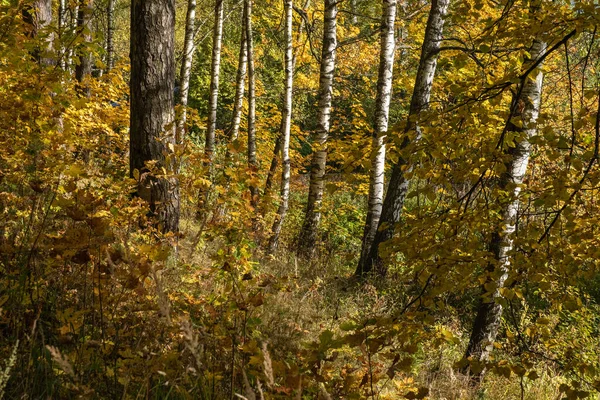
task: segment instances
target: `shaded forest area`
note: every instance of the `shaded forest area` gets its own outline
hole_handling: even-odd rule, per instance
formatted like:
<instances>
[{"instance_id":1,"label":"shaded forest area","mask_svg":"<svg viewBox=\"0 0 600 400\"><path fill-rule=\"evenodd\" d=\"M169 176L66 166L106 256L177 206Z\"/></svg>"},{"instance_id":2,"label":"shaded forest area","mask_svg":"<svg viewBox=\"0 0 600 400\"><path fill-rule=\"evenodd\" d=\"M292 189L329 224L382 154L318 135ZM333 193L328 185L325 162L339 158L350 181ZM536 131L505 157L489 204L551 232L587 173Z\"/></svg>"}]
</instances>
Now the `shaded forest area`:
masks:
<instances>
[{"instance_id":1,"label":"shaded forest area","mask_svg":"<svg viewBox=\"0 0 600 400\"><path fill-rule=\"evenodd\" d=\"M600 398L600 117L600 4L589 0L0 0L0 399L596 399Z\"/></svg>"}]
</instances>

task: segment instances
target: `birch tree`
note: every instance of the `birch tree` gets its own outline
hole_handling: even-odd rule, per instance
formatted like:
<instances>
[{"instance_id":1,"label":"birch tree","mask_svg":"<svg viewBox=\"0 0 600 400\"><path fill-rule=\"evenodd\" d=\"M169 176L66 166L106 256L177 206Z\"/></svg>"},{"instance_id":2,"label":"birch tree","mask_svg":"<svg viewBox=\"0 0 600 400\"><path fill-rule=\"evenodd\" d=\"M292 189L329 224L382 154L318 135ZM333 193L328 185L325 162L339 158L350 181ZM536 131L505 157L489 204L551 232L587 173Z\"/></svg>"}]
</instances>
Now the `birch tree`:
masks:
<instances>
[{"instance_id":1,"label":"birch tree","mask_svg":"<svg viewBox=\"0 0 600 400\"><path fill-rule=\"evenodd\" d=\"M419 115L428 107L433 81L435 75L449 0L433 0L426 27L416 79L410 105L409 115L405 131L405 135L412 131L416 131L416 141L421 136L418 124ZM360 276L373 270L375 266L381 274L386 272L379 254L379 248L380 244L392 238L395 226L399 221L408 189L409 181L404 174L412 169L408 161L400 156L398 160L393 166L391 177L385 197L377 230L370 250L363 250L356 274ZM411 143L406 135L400 147L401 151Z\"/></svg>"},{"instance_id":2,"label":"birch tree","mask_svg":"<svg viewBox=\"0 0 600 400\"><path fill-rule=\"evenodd\" d=\"M378 76L377 93L375 111L375 123L372 142L371 167L367 215L362 242L361 261L369 256L370 249L376 234L383 204L385 169L386 146L385 142L388 128L389 110L392 91L392 84L395 50L395 21L397 4L397 0L383 0L383 9L380 52L380 60Z\"/></svg>"},{"instance_id":3,"label":"birch tree","mask_svg":"<svg viewBox=\"0 0 600 400\"><path fill-rule=\"evenodd\" d=\"M174 159L172 155L172 146L175 142L174 111L174 93L175 71L174 46L175 24L175 0L137 0L132 2L131 15L131 31L130 130L130 176L138 181L137 195L149 203L151 212L157 219L162 230L166 232L177 232L179 227L179 192L177 179L160 175L163 168L171 175L175 170ZM155 168L149 169L147 162L155 162Z\"/></svg>"},{"instance_id":4,"label":"birch tree","mask_svg":"<svg viewBox=\"0 0 600 400\"><path fill-rule=\"evenodd\" d=\"M531 144L529 140L536 134L537 121L540 109L543 74L541 64L526 78L513 98L510 115L513 117L507 122L506 134L516 137L516 143L508 143L508 147L504 152L507 158L504 163L505 171L498 180L497 187L500 192L510 193L509 201L502 205L502 220L498 225L498 229L493 232L488 246L494 257L494 262L488 265L487 270L489 275L487 283L492 283L495 288L490 298L482 298L477 311L465 357L472 357L483 362L488 359L500 326L503 310L501 303L496 301L500 296L500 292L508 276L519 207L519 197L531 154ZM546 45L543 41L535 40L529 51L531 58L525 65L526 70L545 53Z\"/></svg>"},{"instance_id":5,"label":"birch tree","mask_svg":"<svg viewBox=\"0 0 600 400\"><path fill-rule=\"evenodd\" d=\"M247 72L247 54L248 50L246 32L246 16L247 8L244 7L242 18L242 22L240 42L240 48L238 58L238 65L236 77L236 90L234 98L234 104L232 120L228 135L228 140L230 143L238 138L241 120L245 87L245 83Z\"/></svg>"},{"instance_id":6,"label":"birch tree","mask_svg":"<svg viewBox=\"0 0 600 400\"><path fill-rule=\"evenodd\" d=\"M258 167L256 149L256 108L255 85L254 53L253 46L252 15L252 0L245 0L245 14L246 18L245 22L247 50L248 78L248 136L247 141L248 167L253 175L258 171ZM249 186L251 197L251 203L253 207L257 206L258 190L255 184L251 183ZM251 179L252 182L254 175Z\"/></svg>"},{"instance_id":7,"label":"birch tree","mask_svg":"<svg viewBox=\"0 0 600 400\"><path fill-rule=\"evenodd\" d=\"M279 162L279 158L281 153L281 148L282 140L281 134L277 136L274 147L273 155L269 170L267 176L265 184L264 194L270 193L273 183ZM300 39L302 35L306 23L306 19L302 18L300 23L298 27L297 34L298 39ZM296 70L296 65L298 53L298 48L293 50L292 70L294 75ZM310 6L311 0L306 0L303 6L303 10L306 10ZM280 133L282 130L280 127Z\"/></svg>"},{"instance_id":8,"label":"birch tree","mask_svg":"<svg viewBox=\"0 0 600 400\"><path fill-rule=\"evenodd\" d=\"M211 78L209 98L209 110L205 148L205 156L209 163L212 163L215 146L215 138L218 100L221 56L223 29L223 4L224 0L215 0L215 6L213 34L212 63L211 61Z\"/></svg>"},{"instance_id":9,"label":"birch tree","mask_svg":"<svg viewBox=\"0 0 600 400\"><path fill-rule=\"evenodd\" d=\"M331 106L337 42L337 0L324 0L324 17L323 40L320 69L318 112L318 123L316 131L312 134L313 144L313 156L311 166L308 200L303 224L298 241L298 254L305 258L310 258L313 254L317 239L318 228L321 216L321 208L324 186L324 180L326 171L327 151L327 143L330 126Z\"/></svg>"},{"instance_id":10,"label":"birch tree","mask_svg":"<svg viewBox=\"0 0 600 400\"><path fill-rule=\"evenodd\" d=\"M181 113L177 123L177 143L181 143L185 132L185 127L187 119L187 109L192 65L195 48L194 40L195 36L196 1L197 0L188 0L188 5L186 17L186 24L183 55L180 74L180 80L179 84L180 88L180 94L179 103L181 106Z\"/></svg>"},{"instance_id":11,"label":"birch tree","mask_svg":"<svg viewBox=\"0 0 600 400\"><path fill-rule=\"evenodd\" d=\"M291 173L289 152L291 125L292 110L293 90L293 56L292 19L293 0L284 0L285 22L285 87L281 129L281 149L282 171L280 198L280 204L278 210L272 229L272 235L269 243L268 250L271 254L275 252L277 248L281 231L288 209L289 203L290 181L290 173Z\"/></svg>"}]
</instances>

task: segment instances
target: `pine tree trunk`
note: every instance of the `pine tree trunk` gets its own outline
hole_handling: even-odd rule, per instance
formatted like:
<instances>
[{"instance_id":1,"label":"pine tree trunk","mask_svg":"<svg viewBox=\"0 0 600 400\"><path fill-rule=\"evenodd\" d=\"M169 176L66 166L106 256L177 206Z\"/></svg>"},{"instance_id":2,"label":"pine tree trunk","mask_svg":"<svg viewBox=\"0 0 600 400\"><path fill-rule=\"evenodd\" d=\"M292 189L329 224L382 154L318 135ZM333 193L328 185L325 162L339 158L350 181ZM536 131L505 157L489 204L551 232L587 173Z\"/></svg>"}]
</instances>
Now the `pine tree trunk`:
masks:
<instances>
[{"instance_id":1,"label":"pine tree trunk","mask_svg":"<svg viewBox=\"0 0 600 400\"><path fill-rule=\"evenodd\" d=\"M114 14L115 0L108 0L107 7L107 37L106 41L107 45L107 64L106 62L107 72L111 71L114 67L115 62L114 57L114 32L115 28L114 23Z\"/></svg>"},{"instance_id":2,"label":"pine tree trunk","mask_svg":"<svg viewBox=\"0 0 600 400\"><path fill-rule=\"evenodd\" d=\"M90 87L84 81L91 76L92 70L92 57L91 53L87 47L88 47L92 40L91 34L92 26L91 24L93 11L93 0L81 0L79 6L77 22L77 29L78 35L82 35L83 39L83 43L78 50L79 62L75 69L75 73L76 79L79 83L79 89L83 96L90 97Z\"/></svg>"},{"instance_id":3,"label":"pine tree trunk","mask_svg":"<svg viewBox=\"0 0 600 400\"><path fill-rule=\"evenodd\" d=\"M409 115L405 131L405 135L412 131L416 131L416 140L420 139L420 132L417 122L420 113L427 109L437 65L437 62L449 0L433 0L426 27L419 65L410 106ZM385 274L385 268L379 253L379 246L384 242L392 238L395 226L399 221L408 189L409 182L404 173L410 171L412 167L401 156L398 161L393 167L387 192L385 196L378 227L368 256L361 258L357 271L357 275L362 275L370 272L375 268L380 274ZM403 150L409 143L407 138L401 146Z\"/></svg>"},{"instance_id":4,"label":"pine tree trunk","mask_svg":"<svg viewBox=\"0 0 600 400\"><path fill-rule=\"evenodd\" d=\"M130 176L139 180L137 195L148 202L153 216L157 218L161 230L165 232L177 232L179 227L179 192L177 179L172 177L157 176L164 167L170 175L176 170L172 157L167 157L172 151L170 145L175 144L174 111L174 92L175 70L174 47L175 17L175 0L137 0L132 2L131 15L131 72L130 87L131 91L130 104L131 111L130 124ZM151 171L145 166L148 161L156 161L156 167Z\"/></svg>"},{"instance_id":5,"label":"pine tree trunk","mask_svg":"<svg viewBox=\"0 0 600 400\"><path fill-rule=\"evenodd\" d=\"M293 0L285 0L285 41L286 45L285 52L285 85L284 104L282 116L281 133L281 149L282 173L280 199L280 204L272 229L272 234L267 251L272 254L276 251L279 241L280 234L288 210L290 186L290 162L289 151L292 113L293 87L293 49L292 26L293 20L292 16L293 4Z\"/></svg>"},{"instance_id":6,"label":"pine tree trunk","mask_svg":"<svg viewBox=\"0 0 600 400\"><path fill-rule=\"evenodd\" d=\"M321 216L321 211L327 155L327 143L330 126L330 118L337 39L337 0L324 0L324 28L320 72L318 125L316 130L313 134L313 155L311 167L308 201L303 224L298 241L298 255L304 258L311 258L316 245L318 228Z\"/></svg>"},{"instance_id":7,"label":"pine tree trunk","mask_svg":"<svg viewBox=\"0 0 600 400\"><path fill-rule=\"evenodd\" d=\"M252 9L252 0L245 0L246 16L245 26L246 26L248 76L248 130L247 147L248 167L252 175L251 182L255 177L258 170L258 166L256 150L256 112L255 81L254 57L253 46ZM251 194L251 205L256 208L258 201L258 188L252 183L248 186Z\"/></svg>"},{"instance_id":8,"label":"pine tree trunk","mask_svg":"<svg viewBox=\"0 0 600 400\"><path fill-rule=\"evenodd\" d=\"M383 204L385 169L386 146L385 141L388 128L389 110L392 92L392 84L395 48L395 21L397 0L383 0L383 11L379 70L375 114L375 124L372 143L371 168L367 217L362 241L361 258L359 262L359 269L369 255L374 238L376 234Z\"/></svg>"},{"instance_id":9,"label":"pine tree trunk","mask_svg":"<svg viewBox=\"0 0 600 400\"><path fill-rule=\"evenodd\" d=\"M238 66L236 78L236 90L234 98L234 104L232 122L228 134L228 141L231 143L238 138L241 120L245 87L245 82L248 64L247 53L248 49L246 33L246 25L245 21L247 20L246 14L247 10L244 6L242 21L240 44L240 49L238 59ZM230 158L229 153L227 158Z\"/></svg>"},{"instance_id":10,"label":"pine tree trunk","mask_svg":"<svg viewBox=\"0 0 600 400\"><path fill-rule=\"evenodd\" d=\"M222 42L223 28L223 4L224 0L215 0L215 18L213 32L213 47L212 52L211 75L209 106L209 110L205 148L205 157L210 165L213 159L215 147L215 140L219 85L220 69Z\"/></svg>"},{"instance_id":11,"label":"pine tree trunk","mask_svg":"<svg viewBox=\"0 0 600 400\"><path fill-rule=\"evenodd\" d=\"M477 360L484 361L488 359L500 327L503 310L502 305L496 301L500 296L500 292L508 276L510 264L510 254L513 248L513 235L515 231L518 216L519 202L519 196L524 177L527 171L531 150L530 138L536 134L536 125L540 107L543 78L543 73L541 69L536 69L531 76L525 79L519 98L513 98L511 110L512 119L507 124L507 132L516 133L521 140L504 151L509 158L505 163L505 172L498 180L498 191L511 193L510 199L507 203L502 205L502 220L490 241L489 249L494 256L495 263L488 265L488 283L494 283L495 288L491 296L482 297L474 323L465 357L472 357ZM545 52L546 44L536 39L530 50L531 60L535 61ZM516 120L522 121L522 127L517 126L512 122ZM532 63L526 63L527 68ZM485 295L487 290L483 289Z\"/></svg>"},{"instance_id":12,"label":"pine tree trunk","mask_svg":"<svg viewBox=\"0 0 600 400\"><path fill-rule=\"evenodd\" d=\"M180 94L179 103L181 106L181 114L177 123L177 143L181 143L185 133L185 128L187 120L187 110L191 72L194 52L195 48L194 40L195 34L196 0L188 0L188 7L186 17L186 24L183 55L180 73Z\"/></svg>"}]
</instances>

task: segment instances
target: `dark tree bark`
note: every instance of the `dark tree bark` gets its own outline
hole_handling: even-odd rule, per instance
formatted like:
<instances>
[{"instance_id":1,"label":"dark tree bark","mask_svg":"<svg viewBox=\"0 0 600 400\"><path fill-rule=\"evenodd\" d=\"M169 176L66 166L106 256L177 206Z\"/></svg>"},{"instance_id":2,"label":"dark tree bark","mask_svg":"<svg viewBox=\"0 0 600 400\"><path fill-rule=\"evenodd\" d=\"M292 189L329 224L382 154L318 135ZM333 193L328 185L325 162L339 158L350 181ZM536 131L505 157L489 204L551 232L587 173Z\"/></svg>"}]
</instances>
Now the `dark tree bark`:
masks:
<instances>
[{"instance_id":1,"label":"dark tree bark","mask_svg":"<svg viewBox=\"0 0 600 400\"><path fill-rule=\"evenodd\" d=\"M174 107L175 59L174 55L175 0L133 0L131 12L131 70L130 165L130 175L138 179L137 195L149 203L151 212L158 221L160 229L164 232L177 232L179 227L179 192L177 179L171 176L163 176L160 169L165 168L168 174L174 173L176 167L171 146L175 144ZM146 163L155 162L155 167L149 168Z\"/></svg>"}]
</instances>

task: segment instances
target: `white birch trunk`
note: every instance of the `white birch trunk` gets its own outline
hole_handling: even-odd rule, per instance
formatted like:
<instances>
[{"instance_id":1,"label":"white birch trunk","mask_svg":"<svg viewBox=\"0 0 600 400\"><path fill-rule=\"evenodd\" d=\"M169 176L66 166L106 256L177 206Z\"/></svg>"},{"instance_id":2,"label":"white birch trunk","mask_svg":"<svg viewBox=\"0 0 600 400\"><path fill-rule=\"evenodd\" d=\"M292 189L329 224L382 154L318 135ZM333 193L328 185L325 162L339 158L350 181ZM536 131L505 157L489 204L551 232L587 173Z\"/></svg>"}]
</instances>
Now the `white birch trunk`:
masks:
<instances>
[{"instance_id":1,"label":"white birch trunk","mask_svg":"<svg viewBox=\"0 0 600 400\"><path fill-rule=\"evenodd\" d=\"M505 152L509 159L505 162L506 172L499 178L498 187L499 191L511 193L510 201L503 205L502 214L503 218L497 230L493 232L490 244L490 250L494 255L496 263L488 266L489 275L488 282L495 282L495 289L490 299L480 303L465 357L473 357L481 361L488 359L499 330L503 311L502 305L494 300L500 297L500 292L508 276L510 265L510 254L513 249L514 234L517 222L519 203L519 197L531 154L531 145L529 141L537 132L537 120L540 108L543 77L542 69L538 67L523 83L521 94L519 98L514 98L511 110L512 117L507 126L507 132L517 133L517 143L511 143ZM545 53L546 45L543 41L535 40L530 51L531 60L535 61ZM512 120L521 120L522 128L513 124Z\"/></svg>"},{"instance_id":2,"label":"white birch trunk","mask_svg":"<svg viewBox=\"0 0 600 400\"><path fill-rule=\"evenodd\" d=\"M234 104L232 121L228 136L229 143L235 140L238 138L241 120L245 87L245 82L247 71L247 47L246 24L245 22L247 18L246 15L247 9L244 7L242 19L242 23L240 43L240 49L238 59L238 66L236 78L236 90L234 100Z\"/></svg>"},{"instance_id":3,"label":"white birch trunk","mask_svg":"<svg viewBox=\"0 0 600 400\"><path fill-rule=\"evenodd\" d=\"M416 131L416 141L420 138L419 128L417 123L420 113L427 109L437 65L437 61L443 35L443 29L450 0L433 0L426 27L424 41L422 46L420 60L411 101L409 115L405 132ZM362 275L371 271L376 268L380 274L385 274L385 269L379 254L379 245L392 238L395 226L399 221L408 189L409 182L405 175L405 171L411 171L411 166L401 156L398 161L393 167L389 185L385 196L378 227L368 256L361 257L356 273L358 275ZM407 137L401 147L406 147L409 143Z\"/></svg>"},{"instance_id":4,"label":"white birch trunk","mask_svg":"<svg viewBox=\"0 0 600 400\"><path fill-rule=\"evenodd\" d=\"M385 169L386 147L385 141L388 129L389 110L392 92L392 84L395 50L395 23L397 0L383 0L383 9L380 57L375 114L375 124L372 143L371 168L367 215L362 244L361 260L368 257L378 226L383 204Z\"/></svg>"},{"instance_id":5,"label":"white birch trunk","mask_svg":"<svg viewBox=\"0 0 600 400\"><path fill-rule=\"evenodd\" d=\"M223 4L224 0L216 0L215 5L215 17L213 33L213 47L212 54L211 75L208 122L207 127L205 150L205 156L209 164L212 163L215 147L215 141L216 125L219 88L220 66L222 45L223 25Z\"/></svg>"},{"instance_id":6,"label":"white birch trunk","mask_svg":"<svg viewBox=\"0 0 600 400\"><path fill-rule=\"evenodd\" d=\"M180 74L180 94L179 103L181 106L181 113L177 125L177 130L176 143L182 143L185 132L185 130L187 119L187 109L189 93L191 71L195 46L194 42L195 32L196 4L196 0L188 0L188 7L186 17L186 28L185 32L183 56Z\"/></svg>"},{"instance_id":7,"label":"white birch trunk","mask_svg":"<svg viewBox=\"0 0 600 400\"><path fill-rule=\"evenodd\" d=\"M281 231L288 209L289 203L290 181L290 162L289 151L292 113L293 87L293 58L292 19L293 0L284 0L285 14L285 85L284 104L282 117L281 134L281 143L282 177L281 181L280 204L272 229L272 234L268 248L270 254L274 253L277 248Z\"/></svg>"},{"instance_id":8,"label":"white birch trunk","mask_svg":"<svg viewBox=\"0 0 600 400\"><path fill-rule=\"evenodd\" d=\"M318 228L321 216L321 209L326 169L327 151L327 143L330 126L330 119L337 41L337 0L324 0L324 26L320 73L318 126L313 135L313 150L308 199L304 222L298 239L298 254L305 258L311 258L316 245Z\"/></svg>"},{"instance_id":9,"label":"white birch trunk","mask_svg":"<svg viewBox=\"0 0 600 400\"><path fill-rule=\"evenodd\" d=\"M246 28L247 53L248 73L248 131L247 146L248 168L254 176L258 171L258 166L256 150L256 127L255 123L256 117L255 78L253 40L252 15L252 0L245 0L246 16L245 26ZM249 188L251 193L251 203L253 207L257 207L258 197L258 189L254 184L250 184Z\"/></svg>"}]
</instances>

